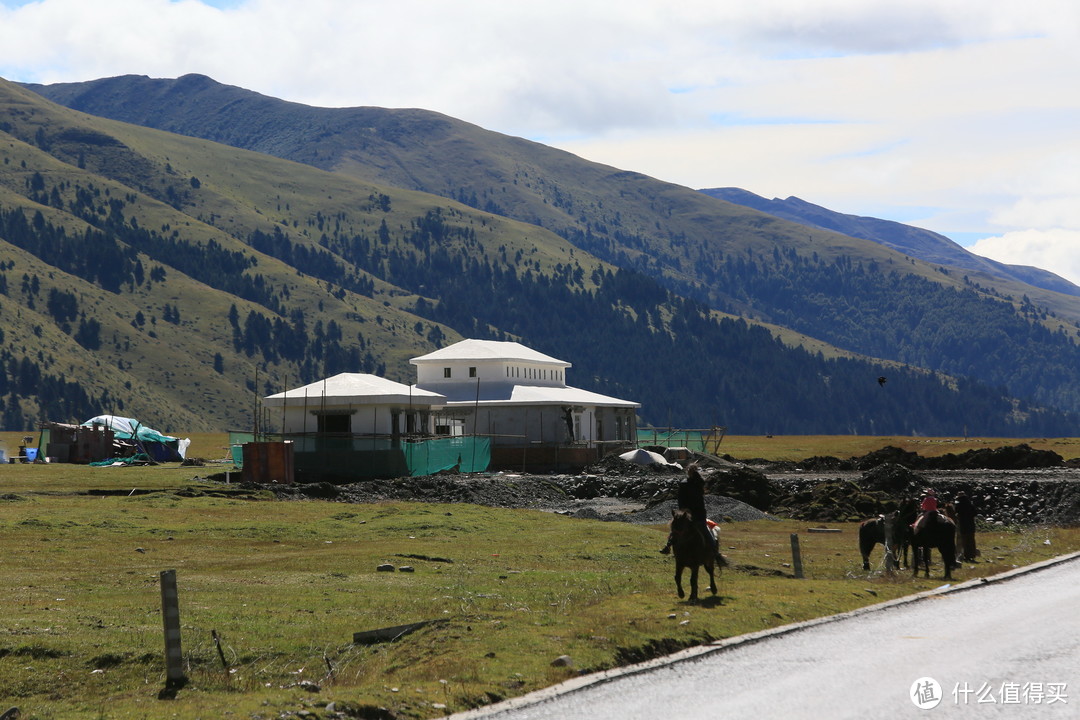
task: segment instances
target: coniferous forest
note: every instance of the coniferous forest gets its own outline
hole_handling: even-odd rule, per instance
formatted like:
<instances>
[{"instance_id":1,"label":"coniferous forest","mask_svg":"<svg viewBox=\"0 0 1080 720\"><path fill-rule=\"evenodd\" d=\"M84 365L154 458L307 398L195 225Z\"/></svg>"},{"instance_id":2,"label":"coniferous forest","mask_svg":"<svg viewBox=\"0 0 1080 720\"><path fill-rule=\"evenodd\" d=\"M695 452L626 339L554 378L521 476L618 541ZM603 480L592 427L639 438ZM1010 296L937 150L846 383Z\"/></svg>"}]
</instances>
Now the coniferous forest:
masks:
<instances>
[{"instance_id":1,"label":"coniferous forest","mask_svg":"<svg viewBox=\"0 0 1080 720\"><path fill-rule=\"evenodd\" d=\"M718 204L718 220L696 240L701 212L723 201L692 197L633 173L611 173L585 190L568 176L544 175L542 158L506 176L505 186L458 183L434 196L133 126L59 113L53 104L0 80L0 234L0 313L4 318L0 418L4 429L24 430L40 420L79 421L103 412L131 413L156 426L195 430L245 427L257 411L259 397L341 372L367 372L411 382L408 358L466 337L514 340L571 363L569 384L642 403L640 424L689 428L721 425L738 434L869 434L1051 436L1075 434L1080 407L1078 309L1036 290L1019 295L986 279L769 218ZM424 139L395 131L392 141L403 147ZM639 202L648 189L659 189L663 200ZM694 224L681 221L680 206L693 210ZM522 204L535 190L541 204Z\"/></svg>"}]
</instances>

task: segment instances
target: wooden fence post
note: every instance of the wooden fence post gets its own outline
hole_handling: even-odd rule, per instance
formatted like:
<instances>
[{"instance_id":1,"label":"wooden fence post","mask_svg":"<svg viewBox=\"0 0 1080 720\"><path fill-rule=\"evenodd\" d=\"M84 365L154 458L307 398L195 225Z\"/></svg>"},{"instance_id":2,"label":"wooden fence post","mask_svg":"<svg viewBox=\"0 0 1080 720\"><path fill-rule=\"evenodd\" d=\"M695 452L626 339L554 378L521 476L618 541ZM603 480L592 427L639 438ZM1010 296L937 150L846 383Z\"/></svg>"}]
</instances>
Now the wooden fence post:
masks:
<instances>
[{"instance_id":1,"label":"wooden fence post","mask_svg":"<svg viewBox=\"0 0 1080 720\"><path fill-rule=\"evenodd\" d=\"M798 534L793 532L790 537L791 541L794 575L795 578L802 578L804 577Z\"/></svg>"},{"instance_id":2,"label":"wooden fence post","mask_svg":"<svg viewBox=\"0 0 1080 720\"><path fill-rule=\"evenodd\" d=\"M163 624L164 630L166 669L166 686L159 697L174 697L176 690L184 686L187 681L183 668L177 583L175 570L165 570L160 573Z\"/></svg>"}]
</instances>

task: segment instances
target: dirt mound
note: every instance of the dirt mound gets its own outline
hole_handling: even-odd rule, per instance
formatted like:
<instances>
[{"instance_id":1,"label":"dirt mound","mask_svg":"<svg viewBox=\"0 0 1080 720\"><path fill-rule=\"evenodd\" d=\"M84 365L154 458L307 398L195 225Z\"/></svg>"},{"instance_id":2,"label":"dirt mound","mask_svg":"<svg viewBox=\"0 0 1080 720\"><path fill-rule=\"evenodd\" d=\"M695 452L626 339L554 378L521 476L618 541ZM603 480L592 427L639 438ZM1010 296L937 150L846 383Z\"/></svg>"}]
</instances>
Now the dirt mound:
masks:
<instances>
[{"instance_id":1,"label":"dirt mound","mask_svg":"<svg viewBox=\"0 0 1080 720\"><path fill-rule=\"evenodd\" d=\"M970 450L959 455L949 454L936 458L930 458L925 461L928 468L941 469L979 469L1016 470L1038 468L1058 467L1064 464L1062 456L1050 450L1036 450L1025 444L989 449Z\"/></svg>"},{"instance_id":2,"label":"dirt mound","mask_svg":"<svg viewBox=\"0 0 1080 720\"><path fill-rule=\"evenodd\" d=\"M684 468L678 465L668 465L656 463L650 464L641 464L622 459L617 455L610 455L585 468L583 472L587 475L630 477L640 477L662 475L681 476L685 474Z\"/></svg>"},{"instance_id":3,"label":"dirt mound","mask_svg":"<svg viewBox=\"0 0 1080 720\"><path fill-rule=\"evenodd\" d=\"M539 476L480 476L448 474L387 480L372 480L343 485L333 485L329 483L318 483L290 486L272 486L278 497L306 497L358 503L394 500L441 503L457 502L508 508L548 508L567 503L569 497L563 489Z\"/></svg>"},{"instance_id":4,"label":"dirt mound","mask_svg":"<svg viewBox=\"0 0 1080 720\"><path fill-rule=\"evenodd\" d=\"M874 467L864 474L859 481L859 485L869 491L880 491L896 496L915 496L925 485L926 481L924 477L902 465L893 463L886 463Z\"/></svg>"},{"instance_id":5,"label":"dirt mound","mask_svg":"<svg viewBox=\"0 0 1080 720\"><path fill-rule=\"evenodd\" d=\"M791 492L777 499L777 513L789 517L802 520L843 522L841 521L856 521L895 510L898 503L886 492L866 490L853 480L836 479L820 482L811 482L799 487L794 487Z\"/></svg>"},{"instance_id":6,"label":"dirt mound","mask_svg":"<svg viewBox=\"0 0 1080 720\"><path fill-rule=\"evenodd\" d=\"M706 498L707 517L717 522L733 521L738 522L777 518L746 503L730 497L708 494ZM672 511L676 509L676 502L672 500L665 500L649 506L643 510L626 514L625 519L630 522L641 524L665 524L671 521Z\"/></svg>"}]
</instances>

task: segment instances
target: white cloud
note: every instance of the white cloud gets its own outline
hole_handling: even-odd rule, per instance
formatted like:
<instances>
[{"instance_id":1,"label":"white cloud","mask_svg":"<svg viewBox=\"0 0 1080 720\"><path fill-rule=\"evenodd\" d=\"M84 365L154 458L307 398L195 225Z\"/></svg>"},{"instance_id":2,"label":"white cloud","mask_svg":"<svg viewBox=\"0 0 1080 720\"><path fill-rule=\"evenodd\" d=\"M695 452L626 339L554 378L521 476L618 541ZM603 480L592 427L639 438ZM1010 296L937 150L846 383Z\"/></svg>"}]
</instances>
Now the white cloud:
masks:
<instances>
[{"instance_id":1,"label":"white cloud","mask_svg":"<svg viewBox=\"0 0 1080 720\"><path fill-rule=\"evenodd\" d=\"M31 82L76 81L129 73L169 78L192 72L284 99L324 106L425 107L502 132L540 140L592 159L693 187L732 185L770 196L796 195L839 211L900 219L949 235L997 237L1030 229L1060 240L1055 228L1080 230L1075 201L1080 191L1080 95L1073 89L1080 70L1080 5L1071 0L906 0L763 0L743 2L636 0L446 1L438 0L190 0L0 0L0 77Z\"/></svg>"},{"instance_id":2,"label":"white cloud","mask_svg":"<svg viewBox=\"0 0 1080 720\"><path fill-rule=\"evenodd\" d=\"M1010 232L1003 235L979 240L969 248L972 252L1003 263L1036 266L1050 271L1080 286L1080 230L1053 229L1049 230L1029 230Z\"/></svg>"}]
</instances>

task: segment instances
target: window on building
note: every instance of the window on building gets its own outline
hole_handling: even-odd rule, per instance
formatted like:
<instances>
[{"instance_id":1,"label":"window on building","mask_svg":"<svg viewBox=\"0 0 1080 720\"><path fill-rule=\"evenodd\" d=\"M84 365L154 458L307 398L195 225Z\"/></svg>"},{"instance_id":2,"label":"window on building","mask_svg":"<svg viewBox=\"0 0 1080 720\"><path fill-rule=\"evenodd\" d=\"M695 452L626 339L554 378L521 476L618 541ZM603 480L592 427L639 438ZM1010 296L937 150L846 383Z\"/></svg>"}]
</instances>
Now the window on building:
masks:
<instances>
[{"instance_id":1,"label":"window on building","mask_svg":"<svg viewBox=\"0 0 1080 720\"><path fill-rule=\"evenodd\" d=\"M347 414L319 414L317 417L317 431L320 433L349 433L351 430L351 417Z\"/></svg>"},{"instance_id":2,"label":"window on building","mask_svg":"<svg viewBox=\"0 0 1080 720\"><path fill-rule=\"evenodd\" d=\"M456 437L461 437L465 435L465 423L463 419L440 417L435 420L434 432L437 435Z\"/></svg>"},{"instance_id":3,"label":"window on building","mask_svg":"<svg viewBox=\"0 0 1080 720\"><path fill-rule=\"evenodd\" d=\"M449 367L445 367L443 371L444 373L444 378L451 378L451 368Z\"/></svg>"},{"instance_id":4,"label":"window on building","mask_svg":"<svg viewBox=\"0 0 1080 720\"><path fill-rule=\"evenodd\" d=\"M477 375L477 368L475 367L469 367L469 377L474 379Z\"/></svg>"}]
</instances>

